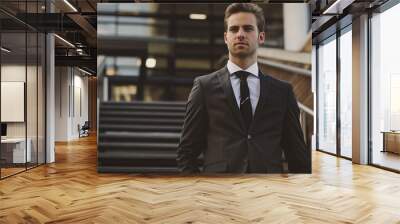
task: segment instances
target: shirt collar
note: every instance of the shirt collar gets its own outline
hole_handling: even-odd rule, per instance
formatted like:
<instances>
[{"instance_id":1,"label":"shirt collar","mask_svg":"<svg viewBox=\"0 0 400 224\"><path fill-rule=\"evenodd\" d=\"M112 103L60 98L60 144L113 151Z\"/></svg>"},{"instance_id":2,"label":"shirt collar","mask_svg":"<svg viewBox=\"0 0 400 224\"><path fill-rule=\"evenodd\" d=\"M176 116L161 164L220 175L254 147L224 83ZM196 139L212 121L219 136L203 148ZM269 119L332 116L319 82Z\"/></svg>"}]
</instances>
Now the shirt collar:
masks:
<instances>
[{"instance_id":1,"label":"shirt collar","mask_svg":"<svg viewBox=\"0 0 400 224\"><path fill-rule=\"evenodd\" d=\"M259 73L258 66L257 62L256 62L250 66L246 69L244 70L237 65L232 62L233 61L228 60L227 64L227 68L230 74L233 74L238 71L243 71L241 70L248 72L257 77L259 77Z\"/></svg>"}]
</instances>

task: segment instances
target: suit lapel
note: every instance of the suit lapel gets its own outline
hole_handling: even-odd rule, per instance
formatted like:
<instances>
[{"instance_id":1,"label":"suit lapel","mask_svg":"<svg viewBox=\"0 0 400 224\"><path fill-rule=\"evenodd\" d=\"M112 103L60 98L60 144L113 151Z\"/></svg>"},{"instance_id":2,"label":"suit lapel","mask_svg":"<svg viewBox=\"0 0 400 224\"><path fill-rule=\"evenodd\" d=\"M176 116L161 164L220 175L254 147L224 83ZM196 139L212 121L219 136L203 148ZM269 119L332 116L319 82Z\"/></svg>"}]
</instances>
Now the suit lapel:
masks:
<instances>
[{"instance_id":1,"label":"suit lapel","mask_svg":"<svg viewBox=\"0 0 400 224\"><path fill-rule=\"evenodd\" d=\"M268 79L269 78L265 75L260 71L259 70L260 86L260 94L257 106L254 114L252 123L250 127L250 131L251 130L253 126L257 124L257 119L261 116L262 110L266 102L267 91L269 90L268 83L269 85Z\"/></svg>"},{"instance_id":2,"label":"suit lapel","mask_svg":"<svg viewBox=\"0 0 400 224\"><path fill-rule=\"evenodd\" d=\"M245 126L244 121L241 115L240 110L237 104L236 99L234 95L233 90L230 79L230 75L228 70L226 66L224 68L220 70L219 76L219 80L224 90L225 96L227 101L234 116L239 123L242 129L245 130Z\"/></svg>"}]
</instances>

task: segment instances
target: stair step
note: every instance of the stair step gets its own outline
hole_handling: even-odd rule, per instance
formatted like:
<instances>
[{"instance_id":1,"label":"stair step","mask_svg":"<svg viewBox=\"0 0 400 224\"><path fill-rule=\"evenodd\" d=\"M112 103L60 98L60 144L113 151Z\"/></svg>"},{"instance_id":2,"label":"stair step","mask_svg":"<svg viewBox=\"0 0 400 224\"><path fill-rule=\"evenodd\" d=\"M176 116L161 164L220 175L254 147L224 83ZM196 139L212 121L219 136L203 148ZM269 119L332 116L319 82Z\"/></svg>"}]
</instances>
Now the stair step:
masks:
<instances>
[{"instance_id":1,"label":"stair step","mask_svg":"<svg viewBox=\"0 0 400 224\"><path fill-rule=\"evenodd\" d=\"M146 141L144 142L150 141L157 142L155 141L162 142L169 142L173 141L175 142L179 142L181 134L180 133L170 132L128 132L110 131L106 131L108 132L100 133L99 135L99 139L107 141L108 140L112 140L131 141L135 142L142 141Z\"/></svg>"},{"instance_id":2,"label":"stair step","mask_svg":"<svg viewBox=\"0 0 400 224\"><path fill-rule=\"evenodd\" d=\"M129 118L111 117L104 117L99 120L100 125L102 124L106 124L110 123L115 124L119 123L126 124L133 124L138 125L142 124L167 125L177 125L182 126L183 124L183 119L169 119L145 118Z\"/></svg>"},{"instance_id":3,"label":"stair step","mask_svg":"<svg viewBox=\"0 0 400 224\"><path fill-rule=\"evenodd\" d=\"M99 110L98 172L133 173L178 173L177 162L177 151L186 112L186 102L145 102L137 101L135 102L101 102ZM202 156L198 160L198 165L203 163Z\"/></svg>"},{"instance_id":4,"label":"stair step","mask_svg":"<svg viewBox=\"0 0 400 224\"><path fill-rule=\"evenodd\" d=\"M98 145L98 150L102 152L108 150L120 149L129 150L146 149L150 150L163 149L177 150L178 146L178 143L151 143L141 142L137 143L125 142L99 142Z\"/></svg>"},{"instance_id":5,"label":"stair step","mask_svg":"<svg viewBox=\"0 0 400 224\"><path fill-rule=\"evenodd\" d=\"M135 112L127 111L100 111L100 117L101 119L105 117L115 117L113 116L122 117L144 117L142 118L149 117L153 117L162 118L160 117L167 118L179 118L183 119L185 115L185 113L175 112L141 112L133 111Z\"/></svg>"},{"instance_id":6,"label":"stair step","mask_svg":"<svg viewBox=\"0 0 400 224\"><path fill-rule=\"evenodd\" d=\"M143 150L129 150L131 151L123 150L108 150L104 152L98 154L98 159L147 159L168 160L176 160L177 156L177 155L176 151L154 150L145 150L141 149Z\"/></svg>"},{"instance_id":7,"label":"stair step","mask_svg":"<svg viewBox=\"0 0 400 224\"><path fill-rule=\"evenodd\" d=\"M139 167L131 166L117 166L119 167L111 166L98 166L97 170L98 170L99 173L170 173L175 174L179 173L179 171L177 167L161 167L155 166L149 167L143 166Z\"/></svg>"},{"instance_id":8,"label":"stair step","mask_svg":"<svg viewBox=\"0 0 400 224\"><path fill-rule=\"evenodd\" d=\"M183 125L183 119L174 119L166 118L168 119L152 118L128 118L110 117L104 117L99 121L100 125L102 123L121 123L126 124L131 123L140 125L141 124L145 124L164 125Z\"/></svg>"},{"instance_id":9,"label":"stair step","mask_svg":"<svg viewBox=\"0 0 400 224\"><path fill-rule=\"evenodd\" d=\"M102 136L109 136L128 137L140 137L147 138L145 137L152 138L156 137L161 138L168 138L166 139L174 138L178 138L180 137L180 133L170 132L150 132L152 133L144 132L125 132L113 131L109 131L99 135Z\"/></svg>"},{"instance_id":10,"label":"stair step","mask_svg":"<svg viewBox=\"0 0 400 224\"><path fill-rule=\"evenodd\" d=\"M103 105L100 107L102 111L118 111L122 110L127 111L157 111L162 112L160 111L167 112L184 112L186 111L186 107L174 107L160 106L154 107L156 106L140 105Z\"/></svg>"},{"instance_id":11,"label":"stair step","mask_svg":"<svg viewBox=\"0 0 400 224\"><path fill-rule=\"evenodd\" d=\"M149 125L133 125L113 124L102 124L104 125L100 125L99 130L100 132L109 131L123 131L138 132L136 131L145 132L143 131L150 132L181 132L182 128L182 126L175 126L169 125L169 126Z\"/></svg>"},{"instance_id":12,"label":"stair step","mask_svg":"<svg viewBox=\"0 0 400 224\"><path fill-rule=\"evenodd\" d=\"M186 102L182 101L156 101L148 102L142 101L124 102L120 102L109 101L105 102L101 102L101 105L135 105L154 106L159 106L178 107L184 107L186 106Z\"/></svg>"}]
</instances>

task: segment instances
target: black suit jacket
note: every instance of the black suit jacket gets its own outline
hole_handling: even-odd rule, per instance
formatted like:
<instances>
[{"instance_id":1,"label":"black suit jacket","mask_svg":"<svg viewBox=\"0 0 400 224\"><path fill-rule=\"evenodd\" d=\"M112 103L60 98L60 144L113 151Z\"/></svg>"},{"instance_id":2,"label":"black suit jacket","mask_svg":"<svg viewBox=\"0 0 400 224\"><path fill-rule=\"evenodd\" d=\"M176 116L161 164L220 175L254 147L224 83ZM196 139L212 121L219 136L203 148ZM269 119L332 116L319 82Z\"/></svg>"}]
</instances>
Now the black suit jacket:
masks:
<instances>
[{"instance_id":1,"label":"black suit jacket","mask_svg":"<svg viewBox=\"0 0 400 224\"><path fill-rule=\"evenodd\" d=\"M251 125L248 132L233 93L227 66L211 74L196 78L187 102L186 113L182 134L177 153L178 166L182 172L187 173L199 172L197 161L200 154L204 153L204 172L215 173L219 172L234 173L246 173L246 162L249 166L251 173L279 173L283 171L282 155L283 151L288 163L289 172L298 173L311 173L311 154L305 144L299 120L299 109L290 84L260 73L260 96Z\"/></svg>"}]
</instances>

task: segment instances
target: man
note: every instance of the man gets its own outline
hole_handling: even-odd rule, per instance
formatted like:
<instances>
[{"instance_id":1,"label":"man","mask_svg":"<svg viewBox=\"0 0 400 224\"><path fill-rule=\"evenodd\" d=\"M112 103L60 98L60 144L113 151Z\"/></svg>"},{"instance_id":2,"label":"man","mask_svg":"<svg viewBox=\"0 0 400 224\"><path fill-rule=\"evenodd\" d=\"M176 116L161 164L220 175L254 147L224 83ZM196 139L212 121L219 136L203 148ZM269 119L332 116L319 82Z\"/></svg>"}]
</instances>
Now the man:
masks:
<instances>
[{"instance_id":1,"label":"man","mask_svg":"<svg viewBox=\"0 0 400 224\"><path fill-rule=\"evenodd\" d=\"M229 61L225 67L211 74L196 78L187 102L186 115L179 147L177 160L180 170L185 173L195 173L200 171L197 163L199 155L203 152L204 158L203 172L211 173L279 173L283 171L282 152L287 160L289 172L298 173L311 173L311 155L304 142L299 120L299 109L291 85L263 74L259 71L257 61L257 48L265 41L265 21L262 9L255 4L247 3L234 3L226 8L224 22L225 28L224 37L229 53Z\"/></svg>"}]
</instances>

